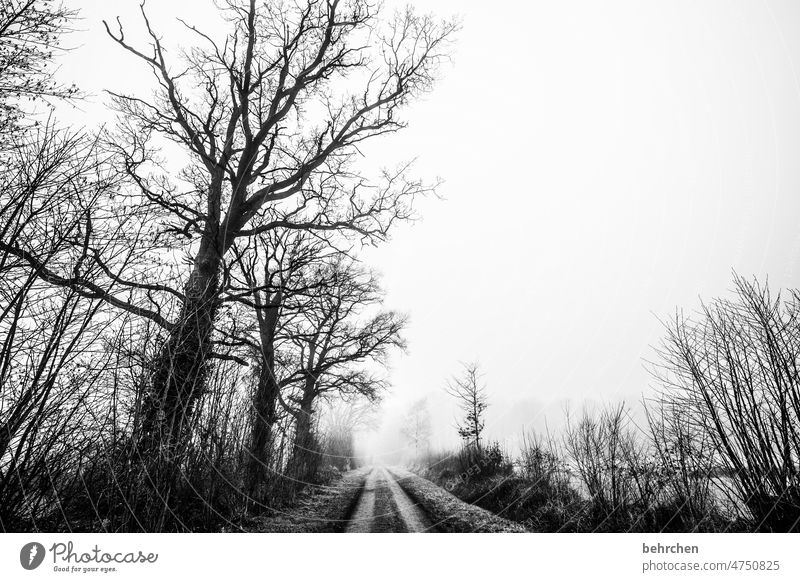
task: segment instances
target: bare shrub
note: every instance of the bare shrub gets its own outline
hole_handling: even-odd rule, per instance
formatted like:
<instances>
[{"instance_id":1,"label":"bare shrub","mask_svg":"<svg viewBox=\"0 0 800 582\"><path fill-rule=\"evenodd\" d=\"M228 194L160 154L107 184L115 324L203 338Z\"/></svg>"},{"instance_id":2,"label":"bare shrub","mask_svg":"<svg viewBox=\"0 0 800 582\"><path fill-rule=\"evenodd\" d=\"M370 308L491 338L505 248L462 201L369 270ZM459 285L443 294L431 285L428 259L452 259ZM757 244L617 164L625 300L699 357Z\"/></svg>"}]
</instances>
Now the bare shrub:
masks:
<instances>
[{"instance_id":1,"label":"bare shrub","mask_svg":"<svg viewBox=\"0 0 800 582\"><path fill-rule=\"evenodd\" d=\"M693 319L678 313L667 326L667 335L660 350L661 360L656 372L664 387L660 399L666 405L681 411L691 432L700 432L709 441L701 442L706 451L712 450L719 482L758 530L789 531L797 529L800 512L800 380L797 367L800 354L800 294L796 291L773 296L766 285L736 276L734 280L735 295L733 299L718 299L704 305Z\"/></svg>"},{"instance_id":2,"label":"bare shrub","mask_svg":"<svg viewBox=\"0 0 800 582\"><path fill-rule=\"evenodd\" d=\"M658 465L657 482L661 491L657 522L660 530L689 531L705 531L717 529L722 519L721 510L717 494L718 490L714 483L714 467L717 457L712 439L708 434L694 425L684 410L670 403L654 402L647 408L650 437Z\"/></svg>"},{"instance_id":3,"label":"bare shrub","mask_svg":"<svg viewBox=\"0 0 800 582\"><path fill-rule=\"evenodd\" d=\"M575 422L569 417L564 436L564 446L576 475L589 497L596 528L617 530L642 527L641 518L653 504L657 495L656 468L649 457L646 446L642 443L623 404L602 409L597 415L585 410Z\"/></svg>"},{"instance_id":4,"label":"bare shrub","mask_svg":"<svg viewBox=\"0 0 800 582\"><path fill-rule=\"evenodd\" d=\"M554 439L550 437L543 437L535 432L523 433L519 456L517 463L520 476L547 489L555 491L565 490L570 487L569 482L569 469L560 452Z\"/></svg>"}]
</instances>

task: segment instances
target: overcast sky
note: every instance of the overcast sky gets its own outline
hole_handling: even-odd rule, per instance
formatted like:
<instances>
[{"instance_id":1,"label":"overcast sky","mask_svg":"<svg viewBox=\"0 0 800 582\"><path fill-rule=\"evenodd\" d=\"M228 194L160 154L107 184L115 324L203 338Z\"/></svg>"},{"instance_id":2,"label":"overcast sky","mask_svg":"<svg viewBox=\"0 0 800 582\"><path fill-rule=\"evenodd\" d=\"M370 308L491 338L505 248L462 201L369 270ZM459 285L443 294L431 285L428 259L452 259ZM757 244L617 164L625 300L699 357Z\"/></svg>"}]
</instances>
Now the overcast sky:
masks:
<instances>
[{"instance_id":1,"label":"overcast sky","mask_svg":"<svg viewBox=\"0 0 800 582\"><path fill-rule=\"evenodd\" d=\"M409 129L370 148L370 154L388 165L415 157L420 176L444 179L440 199L420 204L421 222L398 229L391 243L364 253L365 259L383 273L389 306L410 313L409 355L393 358L393 393L386 399L382 432L370 438L370 450L391 447L400 415L414 399L429 396L441 443L455 442L454 411L441 387L462 361L480 359L491 398L488 432L499 439L519 434L524 424L559 418L563 402L638 400L653 387L643 364L662 334L658 318L730 291L732 271L769 279L772 288L797 286L800 275L800 76L799 2L792 0L613 0L531 1L417 0L417 10L464 18L454 60L433 93L407 111ZM104 119L103 88L148 95L153 85L146 69L105 38L100 20L120 15L134 37L138 0L75 1L84 19L68 43L78 47L64 59L60 74L96 96L69 115L92 124ZM159 0L148 7L156 27L178 45L186 36L174 19L177 15L221 35L210 0Z\"/></svg>"}]
</instances>

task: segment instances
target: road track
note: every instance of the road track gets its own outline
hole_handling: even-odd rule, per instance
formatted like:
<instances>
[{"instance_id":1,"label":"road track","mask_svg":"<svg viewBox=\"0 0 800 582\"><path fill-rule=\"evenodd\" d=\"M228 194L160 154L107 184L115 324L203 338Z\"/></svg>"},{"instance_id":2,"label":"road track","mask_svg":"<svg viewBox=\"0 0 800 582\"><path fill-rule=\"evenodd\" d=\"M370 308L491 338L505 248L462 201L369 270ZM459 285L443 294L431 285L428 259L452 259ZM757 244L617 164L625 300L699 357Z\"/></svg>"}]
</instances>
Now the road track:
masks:
<instances>
[{"instance_id":1,"label":"road track","mask_svg":"<svg viewBox=\"0 0 800 582\"><path fill-rule=\"evenodd\" d=\"M345 530L346 533L404 532L433 532L432 523L423 510L414 502L385 468L376 466L368 475L362 492L349 523Z\"/></svg>"}]
</instances>

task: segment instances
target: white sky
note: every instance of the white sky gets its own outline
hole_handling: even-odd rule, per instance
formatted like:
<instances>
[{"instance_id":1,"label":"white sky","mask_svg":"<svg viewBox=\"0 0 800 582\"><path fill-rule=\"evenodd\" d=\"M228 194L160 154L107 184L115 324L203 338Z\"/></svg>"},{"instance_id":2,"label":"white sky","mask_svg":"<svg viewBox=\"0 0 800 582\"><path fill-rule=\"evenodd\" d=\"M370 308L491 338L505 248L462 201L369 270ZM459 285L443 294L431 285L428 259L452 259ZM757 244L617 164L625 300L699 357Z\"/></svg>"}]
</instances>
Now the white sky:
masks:
<instances>
[{"instance_id":1,"label":"white sky","mask_svg":"<svg viewBox=\"0 0 800 582\"><path fill-rule=\"evenodd\" d=\"M388 165L416 156L419 175L444 178L443 199L421 203L422 222L398 230L392 242L363 256L383 273L390 306L410 313L410 355L393 359L394 392L386 401L386 419L380 436L370 438L373 451L395 439L398 417L414 399L429 395L441 442L455 441L451 404L440 388L462 360L479 359L485 371L492 403L488 432L498 438L519 434L523 424L559 417L563 402L638 400L652 383L642 363L662 333L656 316L668 316L679 306L693 310L702 298L724 295L731 287L731 271L768 278L773 287L797 286L800 279L800 77L799 3L793 0L631 0L487 1L417 0L416 8L446 16L459 13L464 21L453 63L433 93L408 111L411 128L370 148L370 154ZM147 71L103 36L100 19L122 16L133 36L138 0L74 1L83 10L82 30L69 40L79 47L64 60L61 74L99 97L85 104L80 119L101 120L102 88L148 93L152 86ZM183 37L174 16L215 29L210 0L159 0L148 7L156 26L178 44Z\"/></svg>"}]
</instances>

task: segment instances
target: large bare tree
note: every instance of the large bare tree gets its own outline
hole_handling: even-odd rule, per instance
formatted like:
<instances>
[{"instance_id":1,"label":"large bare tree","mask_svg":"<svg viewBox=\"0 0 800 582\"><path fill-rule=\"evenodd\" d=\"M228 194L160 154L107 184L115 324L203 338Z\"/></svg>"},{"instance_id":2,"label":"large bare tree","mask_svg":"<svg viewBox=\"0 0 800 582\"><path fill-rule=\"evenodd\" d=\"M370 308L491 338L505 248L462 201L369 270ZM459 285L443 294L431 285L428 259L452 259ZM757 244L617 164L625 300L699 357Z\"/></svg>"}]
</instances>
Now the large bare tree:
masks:
<instances>
[{"instance_id":1,"label":"large bare tree","mask_svg":"<svg viewBox=\"0 0 800 582\"><path fill-rule=\"evenodd\" d=\"M27 263L50 282L156 323L165 335L142 406L140 429L142 446L166 445L165 451L184 441L186 424L200 396L211 359L225 356L214 348L220 307L226 301L234 246L275 229L342 230L367 239L383 237L392 217L407 215L411 198L427 189L400 170L370 177L358 168L359 148L365 140L402 129L401 108L430 87L456 26L408 10L382 20L376 6L366 0L308 0L294 4L251 0L227 0L221 7L229 31L221 36L186 25L199 44L173 60L142 6L143 23L151 42L141 47L128 40L121 24L105 26L115 42L152 70L156 86L153 96L111 94L121 120L116 132L104 142L131 183L86 215L87 233L74 247L86 250L82 272L44 270L34 253L19 241L5 249ZM157 148L167 142L178 145L181 155L163 164ZM136 223L123 229L124 237L114 234L123 220Z\"/></svg>"},{"instance_id":2,"label":"large bare tree","mask_svg":"<svg viewBox=\"0 0 800 582\"><path fill-rule=\"evenodd\" d=\"M361 0L311 0L295 4L230 0L222 7L231 30L220 41L188 24L203 46L187 52L180 70L169 62L165 47L142 9L151 44L141 48L128 43L121 26L108 32L116 42L151 68L159 85L151 102L137 96L115 95L116 105L126 118L131 156L128 171L147 197L169 213L174 228L198 241L183 248L191 255L191 269L178 292L180 307L155 370L143 432L156 433L162 442L176 442L201 390L203 377L213 353L211 340L224 281L225 259L235 242L276 228L327 229L346 227L369 234L374 222L364 211L385 203L395 206L397 199L420 189L418 183L402 181L389 190L375 189L357 172L353 160L363 140L400 129L399 108L430 85L454 26L406 11L384 26L371 3ZM137 136L151 131L183 146L189 162L177 186L167 187L141 171Z\"/></svg>"}]
</instances>

